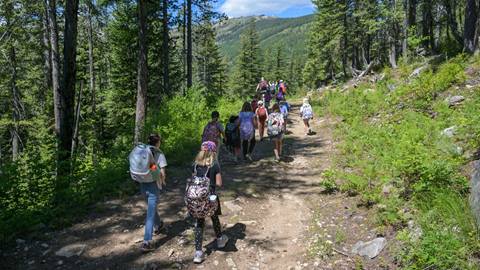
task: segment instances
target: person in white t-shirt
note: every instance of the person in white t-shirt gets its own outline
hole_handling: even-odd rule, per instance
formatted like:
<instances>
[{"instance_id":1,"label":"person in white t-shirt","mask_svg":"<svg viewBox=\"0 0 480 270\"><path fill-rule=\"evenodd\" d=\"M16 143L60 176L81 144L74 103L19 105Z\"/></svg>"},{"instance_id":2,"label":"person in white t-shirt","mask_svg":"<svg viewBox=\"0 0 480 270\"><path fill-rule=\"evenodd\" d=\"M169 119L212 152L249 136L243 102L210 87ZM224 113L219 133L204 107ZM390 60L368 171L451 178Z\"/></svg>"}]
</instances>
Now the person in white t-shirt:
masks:
<instances>
[{"instance_id":1,"label":"person in white t-shirt","mask_svg":"<svg viewBox=\"0 0 480 270\"><path fill-rule=\"evenodd\" d=\"M158 134L151 134L148 139L148 143L154 157L155 164L153 164L151 169L153 173L149 174L152 178L152 182L140 183L140 191L145 197L147 205L147 214L145 224L144 240L141 246L141 249L144 253L155 249L152 239L154 233L159 234L164 224L160 218L157 211L157 205L160 191L166 184L166 171L167 163L164 153L160 150L161 138Z\"/></svg>"}]
</instances>

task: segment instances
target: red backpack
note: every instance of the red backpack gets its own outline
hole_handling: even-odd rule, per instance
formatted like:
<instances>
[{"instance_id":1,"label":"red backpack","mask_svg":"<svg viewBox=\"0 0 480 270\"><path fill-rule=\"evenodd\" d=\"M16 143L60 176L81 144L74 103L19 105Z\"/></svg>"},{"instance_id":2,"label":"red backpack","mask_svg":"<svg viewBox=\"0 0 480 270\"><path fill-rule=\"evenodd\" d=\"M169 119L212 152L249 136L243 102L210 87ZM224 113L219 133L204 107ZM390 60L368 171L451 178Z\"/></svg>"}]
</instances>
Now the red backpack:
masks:
<instances>
[{"instance_id":1,"label":"red backpack","mask_svg":"<svg viewBox=\"0 0 480 270\"><path fill-rule=\"evenodd\" d=\"M266 107L259 107L257 111L257 114L260 119L266 119L267 117L267 112L265 108Z\"/></svg>"}]
</instances>

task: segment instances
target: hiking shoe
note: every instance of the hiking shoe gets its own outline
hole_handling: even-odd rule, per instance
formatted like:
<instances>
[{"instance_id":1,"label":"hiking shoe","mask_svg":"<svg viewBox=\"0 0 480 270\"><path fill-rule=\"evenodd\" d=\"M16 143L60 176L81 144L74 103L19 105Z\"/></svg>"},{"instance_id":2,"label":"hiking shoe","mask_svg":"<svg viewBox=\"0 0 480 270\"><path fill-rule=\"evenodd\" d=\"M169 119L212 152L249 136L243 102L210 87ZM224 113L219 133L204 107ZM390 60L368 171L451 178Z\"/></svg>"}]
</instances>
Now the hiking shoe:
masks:
<instances>
[{"instance_id":1,"label":"hiking shoe","mask_svg":"<svg viewBox=\"0 0 480 270\"><path fill-rule=\"evenodd\" d=\"M248 161L253 161L253 160L250 154L248 154L247 153L246 158Z\"/></svg>"},{"instance_id":2,"label":"hiking shoe","mask_svg":"<svg viewBox=\"0 0 480 270\"><path fill-rule=\"evenodd\" d=\"M227 235L223 234L220 238L217 238L217 248L221 249L225 247L229 239Z\"/></svg>"},{"instance_id":3,"label":"hiking shoe","mask_svg":"<svg viewBox=\"0 0 480 270\"><path fill-rule=\"evenodd\" d=\"M152 241L144 241L141 246L141 248L140 248L143 253L149 252L155 250L155 248Z\"/></svg>"},{"instance_id":4,"label":"hiking shoe","mask_svg":"<svg viewBox=\"0 0 480 270\"><path fill-rule=\"evenodd\" d=\"M204 260L204 255L203 251L196 251L194 256L193 261L194 263L199 264L203 262Z\"/></svg>"},{"instance_id":5,"label":"hiking shoe","mask_svg":"<svg viewBox=\"0 0 480 270\"><path fill-rule=\"evenodd\" d=\"M155 226L154 227L154 232L153 230L154 235L158 235L162 232L161 231L164 227L164 222L162 221L160 221L160 224Z\"/></svg>"}]
</instances>

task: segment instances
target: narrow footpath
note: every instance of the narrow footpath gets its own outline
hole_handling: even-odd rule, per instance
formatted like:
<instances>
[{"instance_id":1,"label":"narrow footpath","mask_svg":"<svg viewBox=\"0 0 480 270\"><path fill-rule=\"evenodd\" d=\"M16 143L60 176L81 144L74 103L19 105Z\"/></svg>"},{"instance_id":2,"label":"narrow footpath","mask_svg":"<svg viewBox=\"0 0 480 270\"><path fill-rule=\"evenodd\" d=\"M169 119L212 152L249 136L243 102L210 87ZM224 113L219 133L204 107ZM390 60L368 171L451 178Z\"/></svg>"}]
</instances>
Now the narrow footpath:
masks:
<instances>
[{"instance_id":1,"label":"narrow footpath","mask_svg":"<svg viewBox=\"0 0 480 270\"><path fill-rule=\"evenodd\" d=\"M114 200L98 204L84 221L64 230L45 234L42 239L31 240L17 245L16 250L3 255L8 263L8 268L17 269L236 269L240 270L271 269L354 269L360 265L367 269L395 269L388 253L388 247L374 260L355 257L350 252L353 245L359 240L368 241L377 236L368 210L357 207L358 199L340 194L323 194L320 184L323 171L329 167L335 149L331 131L331 122L325 118L313 119L314 135L306 136L303 131L303 125L298 115L299 103L292 105L285 143L285 160L277 164L273 158L273 144L267 139L258 143L253 156L254 162L234 164L226 151L220 153L225 186L221 191L222 208L223 214L220 219L226 232L231 239L224 250L215 250L213 230L209 219L205 232L204 243L208 256L202 265L193 265L193 227L187 216L183 200L183 191L189 168L175 169L169 168L169 190L161 195L159 213L166 223L166 228L162 234L154 237L157 248L153 253L141 254L139 247L142 240L145 205L141 196L137 195L124 200Z\"/></svg>"}]
</instances>

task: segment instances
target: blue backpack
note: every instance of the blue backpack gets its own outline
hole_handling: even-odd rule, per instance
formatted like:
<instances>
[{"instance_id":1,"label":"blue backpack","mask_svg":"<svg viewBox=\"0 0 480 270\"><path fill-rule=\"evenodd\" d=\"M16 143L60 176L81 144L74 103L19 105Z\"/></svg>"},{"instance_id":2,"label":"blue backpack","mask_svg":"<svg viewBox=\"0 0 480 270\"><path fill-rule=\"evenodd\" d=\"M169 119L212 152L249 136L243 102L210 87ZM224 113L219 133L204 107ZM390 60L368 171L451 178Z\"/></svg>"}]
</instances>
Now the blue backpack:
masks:
<instances>
[{"instance_id":1,"label":"blue backpack","mask_svg":"<svg viewBox=\"0 0 480 270\"><path fill-rule=\"evenodd\" d=\"M281 114L285 117L283 118L287 118L289 112L288 105L287 103L281 103L280 106L280 110Z\"/></svg>"}]
</instances>

